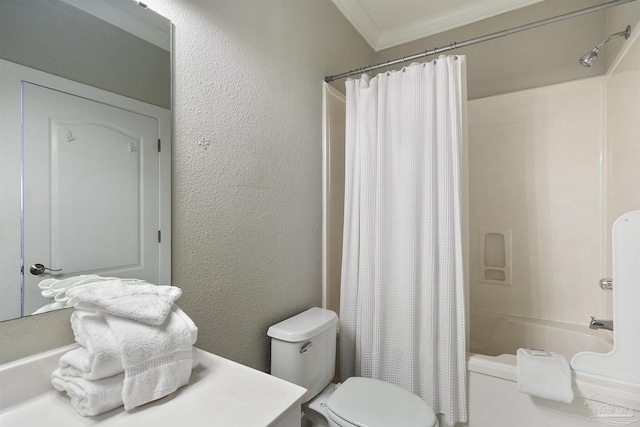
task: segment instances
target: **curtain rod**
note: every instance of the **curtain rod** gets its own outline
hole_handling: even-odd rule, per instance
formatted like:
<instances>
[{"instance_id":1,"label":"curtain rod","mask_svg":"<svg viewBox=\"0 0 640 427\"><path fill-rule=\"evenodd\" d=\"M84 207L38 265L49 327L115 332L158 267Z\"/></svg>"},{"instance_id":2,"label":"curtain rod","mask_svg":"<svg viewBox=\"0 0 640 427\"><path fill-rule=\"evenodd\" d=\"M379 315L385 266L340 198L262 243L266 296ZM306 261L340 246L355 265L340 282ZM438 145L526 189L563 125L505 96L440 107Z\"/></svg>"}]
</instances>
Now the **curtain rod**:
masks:
<instances>
[{"instance_id":1,"label":"curtain rod","mask_svg":"<svg viewBox=\"0 0 640 427\"><path fill-rule=\"evenodd\" d=\"M348 77L352 74L358 74L380 68L382 66L389 66L436 54L447 51L456 49L506 36L518 32L553 23L585 14L594 12L634 1L636 0L614 0L609 2L563 14L553 17L537 21L527 24L496 32L464 41L460 42L453 42L447 46L437 47L432 50L423 52L389 61L353 70L330 76L325 77L326 83L339 79Z\"/></svg>"}]
</instances>

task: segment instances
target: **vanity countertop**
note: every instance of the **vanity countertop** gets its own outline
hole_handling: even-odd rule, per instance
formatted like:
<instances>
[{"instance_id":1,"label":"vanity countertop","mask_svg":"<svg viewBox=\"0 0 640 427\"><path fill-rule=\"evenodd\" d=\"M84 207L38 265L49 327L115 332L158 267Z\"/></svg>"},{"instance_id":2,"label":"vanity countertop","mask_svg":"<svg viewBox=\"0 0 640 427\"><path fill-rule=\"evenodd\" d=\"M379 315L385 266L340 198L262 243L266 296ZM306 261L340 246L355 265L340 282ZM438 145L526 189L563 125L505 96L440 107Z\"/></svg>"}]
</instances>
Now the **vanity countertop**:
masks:
<instances>
[{"instance_id":1,"label":"vanity countertop","mask_svg":"<svg viewBox=\"0 0 640 427\"><path fill-rule=\"evenodd\" d=\"M25 426L34 427L114 426L123 427L147 425L157 427L167 426L256 427L293 425L301 419L299 409L306 396L306 389L267 374L198 349L199 365L193 370L189 384L168 396L127 412L121 407L95 417L84 418L75 412L66 394L56 391L50 383L50 373L57 368L59 357L77 345L72 345L36 355L0 366L0 426L15 427Z\"/></svg>"}]
</instances>

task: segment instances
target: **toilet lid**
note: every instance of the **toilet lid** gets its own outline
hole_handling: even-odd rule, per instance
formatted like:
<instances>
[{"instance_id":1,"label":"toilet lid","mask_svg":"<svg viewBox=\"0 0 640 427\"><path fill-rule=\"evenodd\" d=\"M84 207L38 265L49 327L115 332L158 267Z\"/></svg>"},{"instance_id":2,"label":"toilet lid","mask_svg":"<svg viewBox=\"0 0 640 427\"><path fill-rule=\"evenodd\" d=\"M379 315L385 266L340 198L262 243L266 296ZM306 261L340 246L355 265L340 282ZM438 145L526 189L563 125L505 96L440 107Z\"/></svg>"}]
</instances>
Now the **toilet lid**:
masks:
<instances>
[{"instance_id":1,"label":"toilet lid","mask_svg":"<svg viewBox=\"0 0 640 427\"><path fill-rule=\"evenodd\" d=\"M327 402L329 416L336 422L340 422L336 416L352 425L363 427L387 427L392 426L415 427L435 427L437 420L435 414L426 402L412 393L397 386L378 380L366 378L352 377L339 386Z\"/></svg>"}]
</instances>

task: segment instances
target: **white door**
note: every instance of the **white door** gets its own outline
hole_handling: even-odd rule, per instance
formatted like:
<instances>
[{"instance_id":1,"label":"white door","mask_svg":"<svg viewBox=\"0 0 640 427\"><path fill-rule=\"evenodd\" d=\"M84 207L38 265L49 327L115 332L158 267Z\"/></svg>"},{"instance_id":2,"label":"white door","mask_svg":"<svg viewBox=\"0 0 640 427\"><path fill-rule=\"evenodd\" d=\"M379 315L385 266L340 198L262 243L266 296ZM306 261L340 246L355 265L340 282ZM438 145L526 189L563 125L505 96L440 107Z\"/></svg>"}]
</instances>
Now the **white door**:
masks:
<instances>
[{"instance_id":1,"label":"white door","mask_svg":"<svg viewBox=\"0 0 640 427\"><path fill-rule=\"evenodd\" d=\"M159 219L158 178L158 120L120 108L33 84L23 82L23 211L24 313L29 314L50 301L41 296L37 283L48 277L62 278L82 274L94 273L106 276L133 277L159 283L159 245L158 241ZM30 267L36 264L61 271L35 275L30 272Z\"/></svg>"}]
</instances>

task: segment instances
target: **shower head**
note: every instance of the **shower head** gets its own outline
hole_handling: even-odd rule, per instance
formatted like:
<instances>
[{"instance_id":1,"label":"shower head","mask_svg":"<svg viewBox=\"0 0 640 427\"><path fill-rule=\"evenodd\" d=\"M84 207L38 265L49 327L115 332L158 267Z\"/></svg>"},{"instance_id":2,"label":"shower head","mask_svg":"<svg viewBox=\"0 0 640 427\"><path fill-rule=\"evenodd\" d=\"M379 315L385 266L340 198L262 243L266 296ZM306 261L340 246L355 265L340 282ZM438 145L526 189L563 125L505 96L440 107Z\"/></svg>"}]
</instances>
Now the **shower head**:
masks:
<instances>
[{"instance_id":1,"label":"shower head","mask_svg":"<svg viewBox=\"0 0 640 427\"><path fill-rule=\"evenodd\" d=\"M593 62L597 57L598 52L599 50L598 48L594 48L594 49L586 53L579 59L579 63L584 66L588 67L592 67L591 66Z\"/></svg>"},{"instance_id":2,"label":"shower head","mask_svg":"<svg viewBox=\"0 0 640 427\"><path fill-rule=\"evenodd\" d=\"M615 33L609 36L599 44L593 49L581 56L579 60L580 64L587 67L591 67L592 63L596 59L601 48L610 40L616 37L624 36L626 40L630 37L631 28L629 24L625 30L621 32Z\"/></svg>"}]
</instances>

